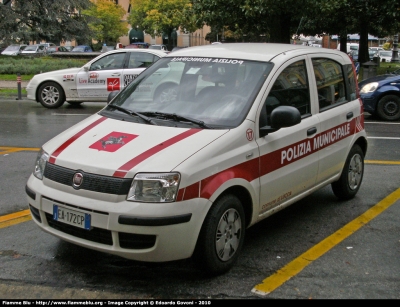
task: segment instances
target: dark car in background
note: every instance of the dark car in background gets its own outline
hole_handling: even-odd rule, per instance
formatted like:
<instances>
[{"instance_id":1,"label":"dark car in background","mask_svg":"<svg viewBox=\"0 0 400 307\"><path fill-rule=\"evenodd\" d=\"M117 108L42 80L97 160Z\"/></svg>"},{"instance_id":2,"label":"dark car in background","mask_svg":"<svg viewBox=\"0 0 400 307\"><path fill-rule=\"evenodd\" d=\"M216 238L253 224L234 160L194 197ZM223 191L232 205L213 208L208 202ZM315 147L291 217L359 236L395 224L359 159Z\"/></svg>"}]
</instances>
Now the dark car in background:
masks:
<instances>
[{"instance_id":1,"label":"dark car in background","mask_svg":"<svg viewBox=\"0 0 400 307\"><path fill-rule=\"evenodd\" d=\"M59 52L69 52L69 51L66 47L62 46L51 46L53 47L49 47L46 49L46 53L49 54Z\"/></svg>"},{"instance_id":2,"label":"dark car in background","mask_svg":"<svg viewBox=\"0 0 400 307\"><path fill-rule=\"evenodd\" d=\"M399 69L389 74L380 75L363 80L359 84L361 98L363 101L365 111L371 114L376 115L381 119L387 121L395 121L400 119L400 69Z\"/></svg>"},{"instance_id":3,"label":"dark car in background","mask_svg":"<svg viewBox=\"0 0 400 307\"><path fill-rule=\"evenodd\" d=\"M136 42L134 43L133 43L129 45L125 46L125 49L140 48L145 48L145 49L149 48L150 44L143 42Z\"/></svg>"},{"instance_id":4,"label":"dark car in background","mask_svg":"<svg viewBox=\"0 0 400 307\"><path fill-rule=\"evenodd\" d=\"M73 52L93 52L93 51L91 47L87 45L79 45L75 47L70 51Z\"/></svg>"}]
</instances>

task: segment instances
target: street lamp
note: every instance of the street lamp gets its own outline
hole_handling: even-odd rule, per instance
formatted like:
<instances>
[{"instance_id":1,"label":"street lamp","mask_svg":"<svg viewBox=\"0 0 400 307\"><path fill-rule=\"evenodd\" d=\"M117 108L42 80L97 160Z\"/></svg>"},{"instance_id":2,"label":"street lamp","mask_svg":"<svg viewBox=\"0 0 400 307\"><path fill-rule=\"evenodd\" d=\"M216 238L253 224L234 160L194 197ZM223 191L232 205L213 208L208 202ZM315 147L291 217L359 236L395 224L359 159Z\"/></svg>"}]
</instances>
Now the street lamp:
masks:
<instances>
[{"instance_id":1,"label":"street lamp","mask_svg":"<svg viewBox=\"0 0 400 307\"><path fill-rule=\"evenodd\" d=\"M398 55L398 34L396 34L395 36L394 34L393 46L391 62L400 62Z\"/></svg>"}]
</instances>

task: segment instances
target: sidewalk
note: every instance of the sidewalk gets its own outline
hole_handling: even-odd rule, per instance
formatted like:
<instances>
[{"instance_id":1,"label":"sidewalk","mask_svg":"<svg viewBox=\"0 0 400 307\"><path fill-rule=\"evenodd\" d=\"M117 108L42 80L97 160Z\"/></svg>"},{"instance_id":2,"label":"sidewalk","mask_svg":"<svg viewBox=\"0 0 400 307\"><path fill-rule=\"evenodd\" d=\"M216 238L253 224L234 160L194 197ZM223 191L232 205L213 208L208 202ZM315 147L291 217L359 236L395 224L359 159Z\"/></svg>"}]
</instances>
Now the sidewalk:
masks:
<instances>
[{"instance_id":1,"label":"sidewalk","mask_svg":"<svg viewBox=\"0 0 400 307\"><path fill-rule=\"evenodd\" d=\"M16 89L18 88L18 84L16 80L14 81L0 81L0 89ZM27 88L26 87L29 81L21 81L21 89Z\"/></svg>"}]
</instances>

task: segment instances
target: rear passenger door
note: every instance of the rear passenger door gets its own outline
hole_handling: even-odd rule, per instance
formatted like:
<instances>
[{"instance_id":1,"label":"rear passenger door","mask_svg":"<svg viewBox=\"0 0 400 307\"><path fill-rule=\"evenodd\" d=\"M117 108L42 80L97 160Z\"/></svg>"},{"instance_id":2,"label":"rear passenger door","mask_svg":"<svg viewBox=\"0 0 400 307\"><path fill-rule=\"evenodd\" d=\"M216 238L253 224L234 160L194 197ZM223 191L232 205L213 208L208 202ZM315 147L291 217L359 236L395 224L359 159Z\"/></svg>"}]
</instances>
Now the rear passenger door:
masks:
<instances>
[{"instance_id":1,"label":"rear passenger door","mask_svg":"<svg viewBox=\"0 0 400 307\"><path fill-rule=\"evenodd\" d=\"M318 152L313 151L312 146L313 137L320 131L319 118L313 114L316 107L312 105L310 84L309 75L312 70L311 65L306 66L306 57L299 57L284 64L275 74L271 81L273 84L263 105L259 120L259 128L268 125L271 112L277 107L283 105L296 107L300 112L302 119L300 123L292 127L284 128L257 139L260 151L260 207L259 214L263 214L297 196L315 185L318 169Z\"/></svg>"},{"instance_id":2,"label":"rear passenger door","mask_svg":"<svg viewBox=\"0 0 400 307\"><path fill-rule=\"evenodd\" d=\"M320 129L314 140L314 148L319 151L320 155L319 164L319 170L317 179L318 183L324 182L336 175L342 170L354 133L355 122L360 112L360 103L356 96L356 89L352 67L351 65L341 65L342 60L339 56L333 55L328 58L316 57L310 57L312 63L314 74L313 82L315 82L318 95L319 114L317 115L320 121Z\"/></svg>"}]
</instances>

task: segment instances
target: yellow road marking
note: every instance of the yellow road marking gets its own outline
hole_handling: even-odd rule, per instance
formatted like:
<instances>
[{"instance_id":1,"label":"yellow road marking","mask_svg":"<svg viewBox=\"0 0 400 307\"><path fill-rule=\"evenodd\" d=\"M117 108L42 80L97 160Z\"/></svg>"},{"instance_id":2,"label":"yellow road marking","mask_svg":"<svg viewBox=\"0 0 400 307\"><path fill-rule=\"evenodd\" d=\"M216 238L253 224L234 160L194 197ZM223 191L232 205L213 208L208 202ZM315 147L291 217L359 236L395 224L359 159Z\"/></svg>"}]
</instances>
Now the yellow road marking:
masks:
<instances>
[{"instance_id":1,"label":"yellow road marking","mask_svg":"<svg viewBox=\"0 0 400 307\"><path fill-rule=\"evenodd\" d=\"M0 155L8 154L10 153L22 151L38 151L41 149L39 148L33 148L9 147L1 147L0 145Z\"/></svg>"},{"instance_id":2,"label":"yellow road marking","mask_svg":"<svg viewBox=\"0 0 400 307\"><path fill-rule=\"evenodd\" d=\"M6 215L2 216L0 216L0 228L4 228L10 226L23 222L31 220L30 210L28 209L22 211Z\"/></svg>"},{"instance_id":3,"label":"yellow road marking","mask_svg":"<svg viewBox=\"0 0 400 307\"><path fill-rule=\"evenodd\" d=\"M400 165L400 161L388 161L372 160L365 160L364 162L367 164L378 164L395 165Z\"/></svg>"},{"instance_id":4,"label":"yellow road marking","mask_svg":"<svg viewBox=\"0 0 400 307\"><path fill-rule=\"evenodd\" d=\"M256 285L252 290L253 293L265 296L272 292L282 285L291 278L302 271L307 266L327 252L373 219L400 199L400 188L399 188L360 216L349 223L298 257L272 275L263 280L261 284Z\"/></svg>"}]
</instances>

